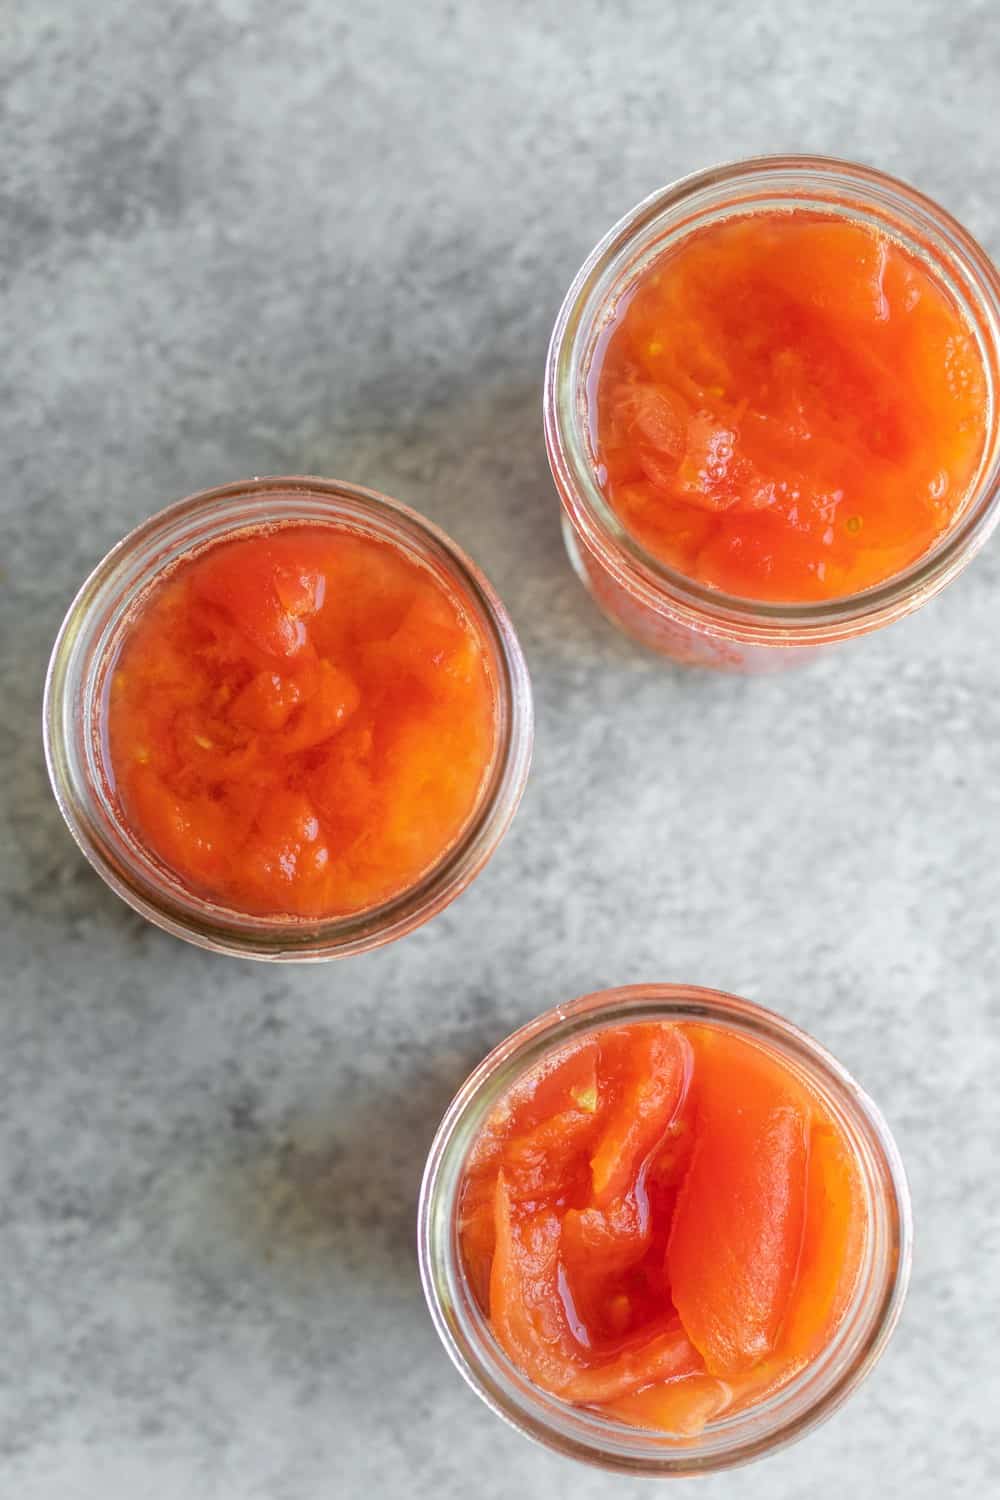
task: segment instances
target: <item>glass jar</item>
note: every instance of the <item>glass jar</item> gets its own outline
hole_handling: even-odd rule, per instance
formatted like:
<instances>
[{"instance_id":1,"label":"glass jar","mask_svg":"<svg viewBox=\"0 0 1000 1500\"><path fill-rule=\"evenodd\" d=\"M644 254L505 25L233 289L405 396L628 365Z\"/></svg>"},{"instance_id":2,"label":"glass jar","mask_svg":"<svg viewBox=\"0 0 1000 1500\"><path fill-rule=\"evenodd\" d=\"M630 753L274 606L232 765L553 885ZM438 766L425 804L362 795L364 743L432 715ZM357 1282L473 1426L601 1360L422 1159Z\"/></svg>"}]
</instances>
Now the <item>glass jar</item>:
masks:
<instances>
[{"instance_id":1,"label":"glass jar","mask_svg":"<svg viewBox=\"0 0 1000 1500\"><path fill-rule=\"evenodd\" d=\"M521 797L530 764L533 725L530 681L510 618L489 583L457 546L430 522L397 502L358 486L312 477L254 479L204 491L157 513L122 540L95 569L70 606L54 646L45 686L44 737L47 763L56 800L77 843L106 883L137 911L167 931L213 951L270 960L318 960L360 953L406 934L449 904L481 870L507 829ZM331 524L392 543L430 572L457 602L479 634L494 691L494 752L476 810L458 839L414 885L382 904L350 915L322 919L252 916L197 897L135 838L116 797L104 730L109 676L126 630L149 588L172 566L220 540L293 523Z\"/></svg>"},{"instance_id":2,"label":"glass jar","mask_svg":"<svg viewBox=\"0 0 1000 1500\"><path fill-rule=\"evenodd\" d=\"M950 215L910 186L869 168L822 157L778 156L752 159L699 172L653 194L624 217L593 250L572 284L556 321L548 354L544 394L544 422L549 461L562 504L564 539L574 570L610 621L646 646L686 664L740 672L768 671L801 662L818 649L875 630L917 609L962 571L988 537L1000 516L1000 275L986 254ZM986 437L980 468L960 514L931 550L898 575L861 593L816 603L768 603L731 596L686 577L653 556L627 531L598 487L588 415L588 386L602 341L619 303L653 260L692 232L731 217L784 209L810 210L869 225L898 242L944 285L973 333L981 356L987 384Z\"/></svg>"},{"instance_id":3,"label":"glass jar","mask_svg":"<svg viewBox=\"0 0 1000 1500\"><path fill-rule=\"evenodd\" d=\"M469 1076L447 1110L430 1150L422 1185L418 1229L421 1276L432 1319L450 1357L473 1389L494 1411L526 1435L559 1452L609 1470L678 1477L730 1467L765 1454L797 1438L833 1412L849 1396L880 1357L898 1319L909 1277L912 1229L909 1193L898 1151L878 1109L839 1063L811 1038L780 1017L748 1001L711 990L675 985L642 985L599 992L547 1012L505 1039ZM520 1076L558 1049L597 1030L648 1021L687 1022L719 1027L765 1045L818 1094L855 1151L864 1190L867 1232L854 1297L826 1348L789 1383L756 1405L709 1423L699 1434L684 1436L629 1427L592 1410L571 1406L537 1387L505 1357L470 1287L462 1265L457 1212L468 1154L494 1108Z\"/></svg>"}]
</instances>

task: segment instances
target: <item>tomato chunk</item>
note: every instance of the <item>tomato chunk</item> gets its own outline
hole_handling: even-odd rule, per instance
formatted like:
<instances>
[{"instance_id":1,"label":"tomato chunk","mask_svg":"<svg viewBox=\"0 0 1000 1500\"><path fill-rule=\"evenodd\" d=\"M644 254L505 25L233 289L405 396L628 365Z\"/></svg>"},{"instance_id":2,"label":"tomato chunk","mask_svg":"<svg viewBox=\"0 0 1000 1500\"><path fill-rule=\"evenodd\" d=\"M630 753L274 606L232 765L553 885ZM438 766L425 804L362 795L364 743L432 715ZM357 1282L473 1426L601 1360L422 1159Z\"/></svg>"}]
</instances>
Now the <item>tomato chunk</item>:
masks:
<instances>
[{"instance_id":1,"label":"tomato chunk","mask_svg":"<svg viewBox=\"0 0 1000 1500\"><path fill-rule=\"evenodd\" d=\"M681 1378L659 1380L636 1390L617 1397L604 1405L605 1412L632 1426L676 1433L687 1436L700 1432L711 1419L726 1412L730 1399L730 1388L717 1378L696 1371L682 1373Z\"/></svg>"},{"instance_id":2,"label":"tomato chunk","mask_svg":"<svg viewBox=\"0 0 1000 1500\"><path fill-rule=\"evenodd\" d=\"M690 1062L689 1050L684 1036L674 1028L650 1026L634 1028L630 1039L632 1076L625 1088L620 1102L608 1121L591 1162L594 1202L599 1208L621 1197L634 1180L654 1149L659 1146L683 1096Z\"/></svg>"},{"instance_id":3,"label":"tomato chunk","mask_svg":"<svg viewBox=\"0 0 1000 1500\"><path fill-rule=\"evenodd\" d=\"M803 1233L809 1118L799 1089L789 1082L787 1072L750 1044L734 1039L713 1038L703 1051L692 1160L677 1202L668 1248L668 1268L673 1299L689 1336L701 1352L709 1373L726 1378L746 1371L772 1352L792 1291ZM730 1081L738 1066L739 1085L734 1089Z\"/></svg>"},{"instance_id":4,"label":"tomato chunk","mask_svg":"<svg viewBox=\"0 0 1000 1500\"><path fill-rule=\"evenodd\" d=\"M700 1356L685 1334L678 1320L674 1318L664 1330L622 1350L605 1364L594 1366L578 1374L565 1385L561 1393L565 1399L581 1404L603 1405L618 1400L643 1386L655 1381L673 1380L696 1373L703 1368Z\"/></svg>"},{"instance_id":5,"label":"tomato chunk","mask_svg":"<svg viewBox=\"0 0 1000 1500\"><path fill-rule=\"evenodd\" d=\"M559 1246L561 1228L559 1215L548 1207L517 1217L504 1174L499 1172L496 1183L495 1244L490 1281L490 1317L495 1334L513 1362L543 1388L559 1395L574 1377L584 1346L573 1332L560 1281Z\"/></svg>"},{"instance_id":6,"label":"tomato chunk","mask_svg":"<svg viewBox=\"0 0 1000 1500\"><path fill-rule=\"evenodd\" d=\"M864 1246L863 1191L858 1163L840 1130L831 1122L820 1120L813 1124L809 1139L804 1230L795 1282L778 1345L805 1358L817 1352L843 1315L859 1268Z\"/></svg>"},{"instance_id":7,"label":"tomato chunk","mask_svg":"<svg viewBox=\"0 0 1000 1500\"><path fill-rule=\"evenodd\" d=\"M322 605L326 584L322 574L309 565L307 556L280 534L255 537L252 546L215 547L200 559L192 576L198 596L220 607L261 651L276 657L294 657L308 641L305 619Z\"/></svg>"}]
</instances>

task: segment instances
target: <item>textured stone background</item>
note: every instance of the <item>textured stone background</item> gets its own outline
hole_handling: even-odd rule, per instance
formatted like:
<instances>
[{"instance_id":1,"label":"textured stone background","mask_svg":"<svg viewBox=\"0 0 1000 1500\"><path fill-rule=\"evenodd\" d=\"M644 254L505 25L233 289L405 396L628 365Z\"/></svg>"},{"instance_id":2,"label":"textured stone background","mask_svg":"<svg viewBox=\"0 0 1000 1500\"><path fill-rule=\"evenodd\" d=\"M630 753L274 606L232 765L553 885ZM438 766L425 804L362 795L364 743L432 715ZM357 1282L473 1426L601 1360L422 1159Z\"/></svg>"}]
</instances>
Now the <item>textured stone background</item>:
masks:
<instances>
[{"instance_id":1,"label":"textured stone background","mask_svg":"<svg viewBox=\"0 0 1000 1500\"><path fill-rule=\"evenodd\" d=\"M998 1482L998 941L1000 804L996 546L923 615L797 677L746 682L680 674L636 652L604 626L565 566L539 429L539 381L547 335L565 286L598 235L642 194L701 164L765 149L824 150L872 161L918 182L1000 252L996 114L1000 13L995 4L873 0L593 4L202 0L6 0L3 31L3 533L0 799L5 806L0 1034L0 1494L25 1500L311 1500L319 1496L571 1500L650 1492L555 1459L508 1431L467 1391L439 1348L421 1302L412 1245L420 1165L441 1110L471 1063L513 1025L557 1000L597 986L659 976L716 984L771 1003L830 1044L885 1107L911 1170L919 1234L912 1297L890 1354L848 1408L806 1442L757 1467L676 1491L729 1500L981 1500ZM491 573L521 630L538 694L534 777L511 835L483 877L444 917L391 949L339 966L294 970L213 958L157 933L106 892L67 838L45 784L36 729L44 661L63 610L86 570L132 524L168 500L230 477L295 471L340 475L396 493L445 525Z\"/></svg>"}]
</instances>

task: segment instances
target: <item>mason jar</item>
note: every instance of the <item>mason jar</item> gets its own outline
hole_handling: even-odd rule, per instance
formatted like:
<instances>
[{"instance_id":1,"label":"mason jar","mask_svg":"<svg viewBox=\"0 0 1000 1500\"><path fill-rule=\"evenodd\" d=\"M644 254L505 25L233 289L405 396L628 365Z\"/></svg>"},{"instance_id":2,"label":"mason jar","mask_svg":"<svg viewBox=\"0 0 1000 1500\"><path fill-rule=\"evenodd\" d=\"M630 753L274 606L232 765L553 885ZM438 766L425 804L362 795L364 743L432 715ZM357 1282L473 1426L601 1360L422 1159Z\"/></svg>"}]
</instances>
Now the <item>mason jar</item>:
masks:
<instances>
[{"instance_id":1,"label":"mason jar","mask_svg":"<svg viewBox=\"0 0 1000 1500\"><path fill-rule=\"evenodd\" d=\"M319 960L358 953L400 937L442 910L474 879L499 844L520 801L530 763L533 725L530 683L523 655L507 612L483 574L443 532L409 508L371 490L319 477L258 478L207 490L165 508L124 538L96 567L69 607L51 655L44 695L44 746L53 790L70 832L101 878L134 909L168 932L213 951L270 960ZM197 894L147 848L131 826L115 787L106 733L110 678L127 631L151 589L179 564L219 542L295 524L331 526L390 543L426 571L455 602L479 639L491 686L494 728L493 749L476 805L465 827L432 867L393 898L349 915L315 918L247 914Z\"/></svg>"},{"instance_id":2,"label":"mason jar","mask_svg":"<svg viewBox=\"0 0 1000 1500\"><path fill-rule=\"evenodd\" d=\"M447 1352L470 1386L496 1413L527 1436L560 1453L609 1470L678 1477L731 1467L771 1452L797 1438L834 1412L856 1389L881 1356L900 1315L909 1277L912 1231L909 1191L899 1154L882 1114L842 1065L806 1033L761 1006L722 992L681 985L649 984L602 991L554 1008L516 1031L492 1051L462 1085L441 1122L427 1158L419 1206L418 1242L421 1277L432 1319ZM864 1237L853 1295L824 1347L787 1383L754 1404L711 1421L699 1433L677 1434L628 1426L593 1409L568 1404L538 1387L508 1359L494 1335L466 1275L461 1254L459 1212L466 1165L484 1124L517 1081L559 1051L602 1030L646 1022L695 1023L747 1039L767 1051L814 1093L839 1127L856 1160L863 1194Z\"/></svg>"},{"instance_id":3,"label":"mason jar","mask_svg":"<svg viewBox=\"0 0 1000 1500\"><path fill-rule=\"evenodd\" d=\"M652 194L615 225L589 256L567 292L551 338L544 383L544 428L550 466L561 501L564 539L574 571L610 621L641 644L685 664L738 672L768 671L800 663L818 651L890 624L920 607L961 572L990 535L1000 515L1000 276L984 250L947 212L910 186L868 167L820 157L776 156L750 159L696 173ZM980 465L957 516L932 547L902 572L863 592L816 602L764 602L730 595L681 574L651 554L623 525L598 483L588 392L603 343L619 307L654 261L691 234L735 217L794 210L865 224L900 244L946 290L978 346L985 378L984 442Z\"/></svg>"}]
</instances>

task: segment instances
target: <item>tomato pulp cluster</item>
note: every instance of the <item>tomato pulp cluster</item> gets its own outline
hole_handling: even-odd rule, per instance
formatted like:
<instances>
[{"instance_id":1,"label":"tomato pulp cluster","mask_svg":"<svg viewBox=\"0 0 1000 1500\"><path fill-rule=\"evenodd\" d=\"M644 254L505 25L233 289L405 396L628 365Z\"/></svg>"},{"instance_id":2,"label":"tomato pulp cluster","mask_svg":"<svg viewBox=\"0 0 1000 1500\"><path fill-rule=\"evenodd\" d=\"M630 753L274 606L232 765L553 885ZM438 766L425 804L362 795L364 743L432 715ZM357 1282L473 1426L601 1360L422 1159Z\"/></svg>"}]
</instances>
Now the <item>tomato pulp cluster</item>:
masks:
<instances>
[{"instance_id":1,"label":"tomato pulp cluster","mask_svg":"<svg viewBox=\"0 0 1000 1500\"><path fill-rule=\"evenodd\" d=\"M617 305L595 353L589 386L589 419L599 485L626 528L653 556L695 581L747 599L804 603L855 594L890 578L925 554L961 512L980 465L985 442L986 376L975 337L938 276L893 238L870 225L805 210L759 210L696 229L649 263Z\"/></svg>"},{"instance_id":2,"label":"tomato pulp cluster","mask_svg":"<svg viewBox=\"0 0 1000 1500\"><path fill-rule=\"evenodd\" d=\"M196 893L242 912L320 918L354 912L388 900L419 878L454 843L476 808L493 752L493 692L479 634L441 582L391 542L335 525L293 525L217 543L181 563L152 587L129 626L110 680L107 736L116 789L132 831Z\"/></svg>"},{"instance_id":3,"label":"tomato pulp cluster","mask_svg":"<svg viewBox=\"0 0 1000 1500\"><path fill-rule=\"evenodd\" d=\"M562 1048L523 1075L494 1110L471 1151L459 1202L459 1237L466 1274L496 1338L514 1364L546 1392L635 1426L692 1434L714 1419L740 1411L786 1383L827 1345L851 1301L866 1236L865 1202L859 1163L842 1126L818 1093L772 1051L718 1026L644 1022L605 1030Z\"/></svg>"}]
</instances>

